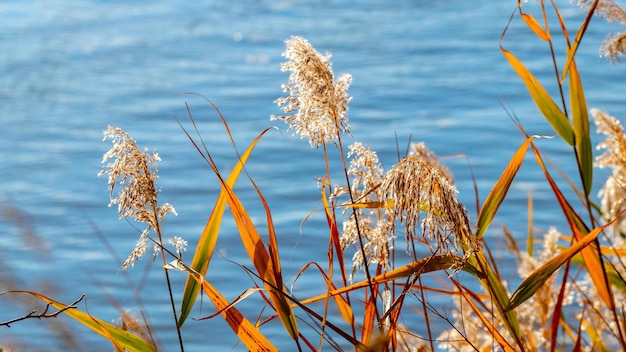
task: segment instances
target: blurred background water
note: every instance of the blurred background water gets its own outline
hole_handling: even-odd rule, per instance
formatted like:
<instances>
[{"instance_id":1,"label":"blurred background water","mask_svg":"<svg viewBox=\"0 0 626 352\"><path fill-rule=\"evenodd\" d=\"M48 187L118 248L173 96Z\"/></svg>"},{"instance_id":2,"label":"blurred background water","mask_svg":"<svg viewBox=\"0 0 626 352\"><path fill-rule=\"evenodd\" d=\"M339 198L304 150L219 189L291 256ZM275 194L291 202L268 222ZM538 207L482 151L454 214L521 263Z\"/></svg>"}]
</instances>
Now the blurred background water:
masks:
<instances>
[{"instance_id":1,"label":"blurred background water","mask_svg":"<svg viewBox=\"0 0 626 352\"><path fill-rule=\"evenodd\" d=\"M319 211L301 227L302 220L321 205L315 179L324 173L322 153L285 130L286 126L268 117L281 112L273 101L280 96L288 74L280 71L284 40L295 34L307 38L320 52L331 51L334 72L352 74L350 124L354 139L372 146L387 169L397 160L398 146L402 152L409 141L424 141L454 172L461 200L475 215L474 175L482 200L523 138L501 104L514 111L530 134L553 134L537 111L526 90L499 50L499 38L517 1L304 1L65 1L5 1L0 6L0 204L4 215L0 223L2 288L38 290L67 303L85 293L89 313L114 323L119 317L118 307L138 314L138 305L123 273L97 231L122 259L133 249L140 232L131 224L119 220L115 208L108 208L106 179L97 177L102 155L111 145L100 140L107 125L123 127L143 146L157 149L161 157L160 172L161 201L173 203L180 215L166 220L165 235L184 237L192 250L211 210L218 188L213 175L176 123L174 115L187 124L187 102L211 151L224 173L234 164L234 154L216 114L202 98L177 92L196 92L211 99L227 119L241 149L266 127L278 126L261 140L247 168L265 195L273 211L285 273L290 280L307 261L326 262L327 229ZM622 119L626 114L623 97L624 65L613 66L598 57L598 47L607 34L620 29L595 18L579 51L578 62L590 107L599 107ZM561 226L558 211L537 167L525 165L487 239L499 258L506 258L499 224L505 224L517 236L526 236L526 194L531 190L536 204L536 227ZM23 350L110 350L110 343L62 318L78 335L78 347L49 321L26 320L0 329L0 346L18 346ZM146 258L127 274L138 287L155 333L165 350L178 349L161 269L144 269L150 260ZM226 260L248 264L232 222L225 222L218 244L221 255L213 258L208 278L231 299L251 284L244 271ZM547 46L515 20L504 43L555 92ZM209 321L189 321L182 330L188 351L201 351L208 345L220 350L243 348L220 317ZM576 175L571 153L562 140L541 140L539 144L572 178ZM26 314L33 306L13 295L0 296L0 321ZM257 221L263 223L263 211L248 183L242 182L238 191ZM562 0L561 9L573 35L585 13ZM293 348L278 324L263 330L283 351ZM315 279L299 279L294 288L303 295L320 283ZM242 303L242 311L258 313L258 298ZM206 301L202 312L194 311L194 318L214 312ZM175 287L182 287L184 275L173 273ZM516 275L509 261L507 274ZM536 11L536 2L525 4Z\"/></svg>"}]
</instances>

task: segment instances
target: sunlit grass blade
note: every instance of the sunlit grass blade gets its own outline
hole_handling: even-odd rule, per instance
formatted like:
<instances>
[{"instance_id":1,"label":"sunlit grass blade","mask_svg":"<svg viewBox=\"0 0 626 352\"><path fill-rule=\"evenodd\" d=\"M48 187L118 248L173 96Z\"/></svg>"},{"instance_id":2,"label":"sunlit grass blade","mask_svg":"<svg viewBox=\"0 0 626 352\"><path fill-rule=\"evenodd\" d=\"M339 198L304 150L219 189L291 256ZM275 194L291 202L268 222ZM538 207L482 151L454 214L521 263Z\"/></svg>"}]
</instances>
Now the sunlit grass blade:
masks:
<instances>
[{"instance_id":1,"label":"sunlit grass blade","mask_svg":"<svg viewBox=\"0 0 626 352\"><path fill-rule=\"evenodd\" d=\"M345 286L348 282L346 269L345 266L344 254L341 245L340 241L339 232L334 214L331 212L331 208L328 199L329 199L327 195L326 190L329 185L329 181L326 177L322 181L322 200L327 221L330 230L331 242L334 248L341 275L342 282ZM332 278L332 270L330 273Z\"/></svg>"},{"instance_id":2,"label":"sunlit grass blade","mask_svg":"<svg viewBox=\"0 0 626 352\"><path fill-rule=\"evenodd\" d=\"M487 259L484 252L480 251L475 253L468 258L468 262L480 270L480 274L479 279L484 288L490 295L495 306L498 311L507 330L516 340L520 340L520 328L518 319L514 311L506 311L506 305L508 304L509 298L507 291L502 282L502 280L492 268Z\"/></svg>"},{"instance_id":3,"label":"sunlit grass blade","mask_svg":"<svg viewBox=\"0 0 626 352\"><path fill-rule=\"evenodd\" d=\"M278 351L278 349L248 320L235 308L233 303L225 299L217 289L213 286L200 274L183 263L179 262L191 279L196 281L202 288L205 293L242 343L251 351Z\"/></svg>"},{"instance_id":4,"label":"sunlit grass blade","mask_svg":"<svg viewBox=\"0 0 626 352\"><path fill-rule=\"evenodd\" d=\"M378 294L376 284L375 289L371 290L377 296L368 295L367 300L364 305L363 324L361 331L362 334L361 339L361 343L365 345L369 344L371 339L374 332L374 324L376 320L376 312L377 308L376 303L376 299Z\"/></svg>"},{"instance_id":5,"label":"sunlit grass blade","mask_svg":"<svg viewBox=\"0 0 626 352\"><path fill-rule=\"evenodd\" d=\"M155 347L140 337L106 322L76 308L69 308L62 312L85 326L109 340L115 346L120 346L124 349L131 352L135 352L157 351ZM17 290L9 292L23 293L31 295L60 310L68 306L62 303L36 292L30 291Z\"/></svg>"},{"instance_id":6,"label":"sunlit grass blade","mask_svg":"<svg viewBox=\"0 0 626 352\"><path fill-rule=\"evenodd\" d=\"M249 215L234 192L226 183L222 183L222 188L226 191L228 204L238 229L240 236L248 255L256 269L264 284L278 314L280 319L289 335L296 341L298 334L297 325L295 315L289 303L284 294L285 286L277 286L281 280L276 277L281 273L274 270L275 266L258 233Z\"/></svg>"},{"instance_id":7,"label":"sunlit grass blade","mask_svg":"<svg viewBox=\"0 0 626 352\"><path fill-rule=\"evenodd\" d=\"M568 48L568 53L567 57L560 81L564 83L565 78L569 71L571 65L573 61L578 48L587 29L600 0L594 0L592 4L589 7L588 13L586 17L578 31L573 43L571 47Z\"/></svg>"},{"instance_id":8,"label":"sunlit grass blade","mask_svg":"<svg viewBox=\"0 0 626 352\"><path fill-rule=\"evenodd\" d=\"M214 206L211 214L200 237L191 263L191 267L203 276L206 275L211 258L214 251L224 213L226 202L226 195L223 189L219 194ZM179 326L182 326L193 306L198 295L199 287L196 281L188 277L182 297L181 310L179 321ZM225 182L232 188L240 174L247 160L258 142L261 138L269 129L266 129L254 139L247 149L241 156L238 163L234 167Z\"/></svg>"},{"instance_id":9,"label":"sunlit grass blade","mask_svg":"<svg viewBox=\"0 0 626 352\"><path fill-rule=\"evenodd\" d=\"M481 207L478 217L476 233L477 238L481 238L491 223L498 209L505 197L523 161L528 148L528 147L534 138L532 135L520 146L512 158Z\"/></svg>"},{"instance_id":10,"label":"sunlit grass blade","mask_svg":"<svg viewBox=\"0 0 626 352\"><path fill-rule=\"evenodd\" d=\"M603 229L611 225L615 221L594 229L571 246L544 264L533 272L524 280L513 294L508 305L507 309L510 310L514 309L528 299L549 279L552 274L556 271L575 255L594 242Z\"/></svg>"},{"instance_id":11,"label":"sunlit grass blade","mask_svg":"<svg viewBox=\"0 0 626 352\"><path fill-rule=\"evenodd\" d=\"M522 12L521 16L524 21L531 30L541 39L545 41L550 41L550 36L541 26L532 15L523 13Z\"/></svg>"},{"instance_id":12,"label":"sunlit grass blade","mask_svg":"<svg viewBox=\"0 0 626 352\"><path fill-rule=\"evenodd\" d=\"M521 61L508 51L501 46L501 50L506 58L518 75L523 81L527 88L533 100L542 114L551 125L557 134L568 144L573 145L574 141L574 135L572 127L567 117L556 104L552 98L541 84L529 70L523 65Z\"/></svg>"},{"instance_id":13,"label":"sunlit grass blade","mask_svg":"<svg viewBox=\"0 0 626 352\"><path fill-rule=\"evenodd\" d=\"M581 252L586 268L598 293L606 305L610 309L614 309L614 304L612 292L608 284L608 280L603 265L598 241L594 239L590 245L582 249ZM538 150L533 145L533 151L537 161L550 185L569 224L576 241L580 241L584 235L588 234L589 230L562 193L546 168L544 163Z\"/></svg>"},{"instance_id":14,"label":"sunlit grass blade","mask_svg":"<svg viewBox=\"0 0 626 352\"><path fill-rule=\"evenodd\" d=\"M570 67L570 100L575 139L576 153L582 178L583 188L586 195L589 195L592 187L593 169L593 158L589 127L588 109L582 84L575 62L572 60Z\"/></svg>"}]
</instances>

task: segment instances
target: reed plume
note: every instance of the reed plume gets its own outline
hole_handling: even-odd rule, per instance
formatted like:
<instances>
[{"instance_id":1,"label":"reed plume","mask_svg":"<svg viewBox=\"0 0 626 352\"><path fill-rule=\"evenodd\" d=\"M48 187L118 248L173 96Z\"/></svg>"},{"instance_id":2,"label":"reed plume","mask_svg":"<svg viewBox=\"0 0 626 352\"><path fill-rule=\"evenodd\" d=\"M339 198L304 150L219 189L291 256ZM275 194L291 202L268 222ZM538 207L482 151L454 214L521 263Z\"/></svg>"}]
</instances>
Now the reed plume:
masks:
<instances>
[{"instance_id":1,"label":"reed plume","mask_svg":"<svg viewBox=\"0 0 626 352\"><path fill-rule=\"evenodd\" d=\"M338 133L349 133L349 129L347 116L348 104L351 98L347 93L351 80L351 75L344 74L335 80L330 61L330 52L321 56L306 39L294 36L286 41L286 49L283 55L289 60L281 65L282 71L290 71L291 73L287 83L283 85L283 91L290 94L289 96L280 98L275 101L281 108L286 115L280 116L271 115L271 120L281 119L289 124L289 129L302 138L308 138L311 146L316 148L321 145L336 141Z\"/></svg>"},{"instance_id":2,"label":"reed plume","mask_svg":"<svg viewBox=\"0 0 626 352\"><path fill-rule=\"evenodd\" d=\"M389 262L389 253L391 246L392 233L390 232L391 226L387 210L376 207L371 208L356 208L343 224L343 231L341 239L341 247L344 252L351 246L356 244L359 240L359 234L364 240L363 250L357 250L353 257L353 268L352 275L360 268L367 264L378 264L387 269ZM351 191L356 203L363 204L381 202L382 195L379 187L383 179L384 171L375 151L359 142L356 142L350 146L347 156L351 159L348 173L352 180L351 185ZM334 198L343 194L348 194L347 187L338 187L335 191ZM348 202L343 204L348 206Z\"/></svg>"},{"instance_id":3,"label":"reed plume","mask_svg":"<svg viewBox=\"0 0 626 352\"><path fill-rule=\"evenodd\" d=\"M157 199L159 191L155 185L158 178L157 171L157 163L161 160L155 150L151 155L146 148L142 151L137 147L136 142L122 129L109 126L104 132L104 140L112 140L113 146L103 157L102 162L103 164L111 159L115 160L105 165L98 175L108 175L108 183L110 199L109 207L117 203L120 218L131 218L138 222L147 224L138 241L136 246L123 264L122 269L133 265L139 258L143 256L151 244L148 235L153 228L159 236L159 247L161 237L160 224L163 217L168 213L176 214L174 207L168 203L159 205ZM113 193L118 183L123 187L115 197Z\"/></svg>"},{"instance_id":4,"label":"reed plume","mask_svg":"<svg viewBox=\"0 0 626 352\"><path fill-rule=\"evenodd\" d=\"M469 250L470 241L473 237L467 212L463 205L457 199L457 190L442 173L427 160L417 155L409 155L393 166L385 176L381 185L381 191L385 196L387 201L392 203L391 207L392 227L398 221L404 224L407 238L412 239L416 238L417 230L420 230L422 239L437 251L441 250L443 254L448 253L456 253Z\"/></svg>"},{"instance_id":5,"label":"reed plume","mask_svg":"<svg viewBox=\"0 0 626 352\"><path fill-rule=\"evenodd\" d=\"M612 172L610 176L600 190L598 195L601 199L601 208L606 219L614 219L626 206L626 136L619 120L597 109L591 109L590 113L593 117L598 132L603 134L607 137L597 145L597 149L604 149L604 153L596 157L596 166L602 168L610 168ZM617 232L626 232L626 226L623 220L618 220L613 227ZM617 239L622 236L613 236Z\"/></svg>"}]
</instances>

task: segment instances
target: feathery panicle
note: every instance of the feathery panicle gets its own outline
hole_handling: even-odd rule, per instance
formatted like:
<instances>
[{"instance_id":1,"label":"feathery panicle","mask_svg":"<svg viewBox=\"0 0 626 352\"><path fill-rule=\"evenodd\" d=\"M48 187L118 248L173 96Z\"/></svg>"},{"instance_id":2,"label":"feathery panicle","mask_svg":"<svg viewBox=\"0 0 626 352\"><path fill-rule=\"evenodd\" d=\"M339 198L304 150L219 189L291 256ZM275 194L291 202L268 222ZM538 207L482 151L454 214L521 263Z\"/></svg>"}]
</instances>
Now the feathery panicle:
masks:
<instances>
[{"instance_id":1,"label":"feathery panicle","mask_svg":"<svg viewBox=\"0 0 626 352\"><path fill-rule=\"evenodd\" d=\"M600 56L608 58L612 62L619 61L621 55L626 54L626 31L623 31L607 38L602 44L600 50Z\"/></svg>"},{"instance_id":2,"label":"feathery panicle","mask_svg":"<svg viewBox=\"0 0 626 352\"><path fill-rule=\"evenodd\" d=\"M109 126L104 133L104 140L111 139L114 146L103 156L102 164L114 158L114 162L108 163L100 172L99 176L107 173L110 196L109 207L117 203L120 218L130 217L139 222L148 223L147 227L143 232L135 248L124 263L123 268L127 268L143 255L148 247L148 233L152 228L160 234L160 221L167 212L176 214L175 209L169 203L158 205L157 197L159 192L156 188L155 184L158 178L157 173L157 162L161 160L156 152L149 154L146 147L143 152L139 150L135 141L122 129ZM113 195L117 182L124 187L115 198Z\"/></svg>"},{"instance_id":3,"label":"feathery panicle","mask_svg":"<svg viewBox=\"0 0 626 352\"><path fill-rule=\"evenodd\" d=\"M612 62L619 61L621 55L626 54L626 31L623 31L612 36L608 36L601 45L600 50L600 56L608 59ZM597 5L594 14L605 19L608 22L616 22L624 24L626 23L626 11L623 9L612 0L600 0ZM591 0L580 0L577 4L583 8L589 8Z\"/></svg>"},{"instance_id":4,"label":"feathery panicle","mask_svg":"<svg viewBox=\"0 0 626 352\"><path fill-rule=\"evenodd\" d=\"M608 167L612 169L612 174L600 190L599 195L601 202L602 211L607 219L614 219L626 206L626 136L620 122L615 118L597 109L591 109L590 112L594 119L598 132L607 136L605 140L601 142L597 145L597 149L605 149L604 153L596 157L596 166L603 168ZM626 232L626 223L622 220L618 220L615 224L613 228L619 232Z\"/></svg>"},{"instance_id":5,"label":"feathery panicle","mask_svg":"<svg viewBox=\"0 0 626 352\"><path fill-rule=\"evenodd\" d=\"M390 232L391 224L388 220L387 211L379 208L359 208L343 223L343 231L341 239L342 250L344 251L359 240L359 232L364 240L363 252L357 249L353 257L353 268L352 275L366 263L371 264L375 263L387 267L389 263L390 242L392 238ZM348 174L352 178L351 189L356 203L369 203L381 201L381 196L379 187L383 177L383 169L375 152L358 141L349 147L348 157L351 158ZM338 188L333 196L337 197L348 192L346 188ZM354 216L357 216L359 228L357 230L357 222ZM364 251L366 258L362 258Z\"/></svg>"},{"instance_id":6,"label":"feathery panicle","mask_svg":"<svg viewBox=\"0 0 626 352\"><path fill-rule=\"evenodd\" d=\"M351 80L351 75L343 74L335 82L331 66L329 53L322 55L318 53L306 39L299 37L293 37L286 41L286 50L283 55L289 60L281 65L282 71L291 71L288 82L283 85L283 91L290 94L289 96L280 98L275 101L287 115L281 116L271 116L271 120L280 119L289 124L289 129L303 138L308 138L312 147L318 147L323 144L335 141L339 133L349 133L347 114L349 102L351 98L347 93Z\"/></svg>"},{"instance_id":7,"label":"feathery panicle","mask_svg":"<svg viewBox=\"0 0 626 352\"><path fill-rule=\"evenodd\" d=\"M438 156L428 148L424 142L417 143L412 143L410 149L409 154L417 157L432 167L438 170L441 176L445 177L450 184L454 184L454 178L452 174L448 168L439 162Z\"/></svg>"},{"instance_id":8,"label":"feathery panicle","mask_svg":"<svg viewBox=\"0 0 626 352\"><path fill-rule=\"evenodd\" d=\"M475 244L467 242L473 237L470 227L469 220L466 210L456 197L457 190L438 170L417 156L410 156L406 157L393 167L385 176L381 186L381 191L393 204L392 211L393 223L399 221L405 225L407 238L415 238L417 229L421 229L422 237L426 240L435 241L428 243L436 250L441 250L445 253L458 252L458 245L461 244L464 249ZM426 214L421 224L422 213Z\"/></svg>"},{"instance_id":9,"label":"feathery panicle","mask_svg":"<svg viewBox=\"0 0 626 352\"><path fill-rule=\"evenodd\" d=\"M601 0L598 4L595 11L595 15L605 18L607 22L611 22L626 23L626 13L620 6L616 4L611 0Z\"/></svg>"}]
</instances>

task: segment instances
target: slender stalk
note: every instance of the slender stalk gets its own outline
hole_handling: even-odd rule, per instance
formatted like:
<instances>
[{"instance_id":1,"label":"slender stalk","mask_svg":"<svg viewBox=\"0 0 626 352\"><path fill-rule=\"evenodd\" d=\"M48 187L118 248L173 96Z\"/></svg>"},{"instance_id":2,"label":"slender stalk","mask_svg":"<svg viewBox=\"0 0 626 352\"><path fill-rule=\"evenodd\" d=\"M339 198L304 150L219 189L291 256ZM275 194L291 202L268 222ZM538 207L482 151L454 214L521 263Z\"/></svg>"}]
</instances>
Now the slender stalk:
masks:
<instances>
[{"instance_id":1,"label":"slender stalk","mask_svg":"<svg viewBox=\"0 0 626 352\"><path fill-rule=\"evenodd\" d=\"M157 207L153 203L153 210L155 214L155 218L157 219L155 230L158 236L158 244L161 252L161 256L163 264L163 268L165 275L170 301L172 311L176 329L178 339L181 352L184 352L184 345L180 328L178 321L177 313L173 295L171 282L169 276L168 269L165 267L167 263L164 246L163 246L161 230L160 225L160 220L157 213Z\"/></svg>"}]
</instances>

